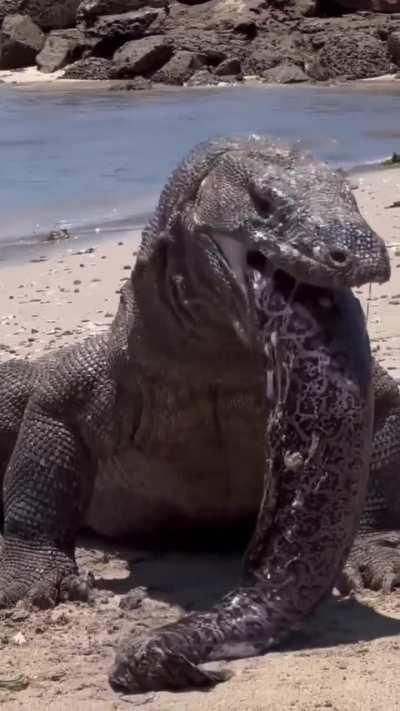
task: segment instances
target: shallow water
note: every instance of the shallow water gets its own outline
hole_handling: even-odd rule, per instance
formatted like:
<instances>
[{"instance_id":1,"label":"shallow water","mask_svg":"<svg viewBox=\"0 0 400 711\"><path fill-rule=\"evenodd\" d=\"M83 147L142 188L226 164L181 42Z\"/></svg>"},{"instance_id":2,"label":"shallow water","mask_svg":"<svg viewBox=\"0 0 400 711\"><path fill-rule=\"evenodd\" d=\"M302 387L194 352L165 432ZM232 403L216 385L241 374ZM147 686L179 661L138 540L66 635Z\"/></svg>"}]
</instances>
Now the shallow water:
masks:
<instances>
[{"instance_id":1,"label":"shallow water","mask_svg":"<svg viewBox=\"0 0 400 711\"><path fill-rule=\"evenodd\" d=\"M332 163L347 166L378 161L400 147L400 81L382 86L372 83L360 86L320 87L281 87L253 86L199 90L167 91L149 94L109 92L101 88L95 91L79 88L19 89L8 86L0 86L0 239L4 249L6 244L22 238L30 240L62 224L92 232L96 226L102 232L142 224L151 209L168 174L178 161L196 142L218 134L262 132L288 139L301 139L319 155Z\"/></svg>"}]
</instances>

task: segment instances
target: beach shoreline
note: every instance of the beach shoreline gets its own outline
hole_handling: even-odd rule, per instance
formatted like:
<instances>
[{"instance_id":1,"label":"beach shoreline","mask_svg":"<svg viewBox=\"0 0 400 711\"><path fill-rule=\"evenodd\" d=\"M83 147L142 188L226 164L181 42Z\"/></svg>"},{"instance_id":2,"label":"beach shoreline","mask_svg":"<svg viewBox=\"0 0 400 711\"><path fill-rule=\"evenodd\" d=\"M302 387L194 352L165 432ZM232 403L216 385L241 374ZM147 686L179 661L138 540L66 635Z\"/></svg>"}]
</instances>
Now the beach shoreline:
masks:
<instances>
[{"instance_id":1,"label":"beach shoreline","mask_svg":"<svg viewBox=\"0 0 400 711\"><path fill-rule=\"evenodd\" d=\"M53 72L46 73L42 72L35 65L21 69L13 70L0 70L0 85L11 86L21 89L55 88L65 90L69 88L79 88L89 90L108 90L119 87L124 91L124 85L129 86L129 80L113 79L101 79L97 80L85 79L72 79L64 78L64 74L67 67ZM213 89L217 90L221 88L244 85L251 86L276 87L277 83L265 81L254 75L245 75L242 81L225 83L222 76L218 85L208 84L188 87L154 82L149 89L137 89L138 93L181 92L186 89L195 90ZM311 80L302 82L301 85L305 87L320 85L326 87L349 86L354 89L358 88L362 89L364 85L371 85L378 89L389 86L394 87L398 86L400 93L400 72L359 79L348 80L339 78L334 80L317 82ZM283 84L280 86L290 86L290 84Z\"/></svg>"}]
</instances>

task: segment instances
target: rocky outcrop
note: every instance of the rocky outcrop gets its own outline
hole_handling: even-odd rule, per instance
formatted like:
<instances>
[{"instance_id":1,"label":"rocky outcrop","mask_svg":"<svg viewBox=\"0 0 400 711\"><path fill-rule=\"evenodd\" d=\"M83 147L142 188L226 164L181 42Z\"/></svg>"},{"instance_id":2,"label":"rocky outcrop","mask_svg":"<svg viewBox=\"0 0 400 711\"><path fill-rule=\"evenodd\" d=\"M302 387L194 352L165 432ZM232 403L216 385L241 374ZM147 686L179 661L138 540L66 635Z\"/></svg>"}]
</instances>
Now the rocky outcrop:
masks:
<instances>
[{"instance_id":1,"label":"rocky outcrop","mask_svg":"<svg viewBox=\"0 0 400 711\"><path fill-rule=\"evenodd\" d=\"M353 33L349 32L346 34L328 35L324 38L320 38L323 45L307 68L308 75L315 80L327 80L336 78L357 79L382 75L389 72L391 68L387 45L382 41L367 33Z\"/></svg>"},{"instance_id":2,"label":"rocky outcrop","mask_svg":"<svg viewBox=\"0 0 400 711\"><path fill-rule=\"evenodd\" d=\"M36 58L37 65L40 70L47 73L56 71L75 61L80 58L85 48L85 41L82 32L76 28L73 29L53 31L48 34L43 48Z\"/></svg>"},{"instance_id":3,"label":"rocky outcrop","mask_svg":"<svg viewBox=\"0 0 400 711\"><path fill-rule=\"evenodd\" d=\"M36 56L43 46L45 40L45 36L41 30L32 20L29 16L15 14L4 18L0 36L0 67L3 69L12 69L24 67L34 64Z\"/></svg>"},{"instance_id":4,"label":"rocky outcrop","mask_svg":"<svg viewBox=\"0 0 400 711\"><path fill-rule=\"evenodd\" d=\"M305 73L302 68L294 64L281 63L266 71L263 76L266 82L282 84L289 84L309 81L309 77Z\"/></svg>"},{"instance_id":5,"label":"rocky outcrop","mask_svg":"<svg viewBox=\"0 0 400 711\"><path fill-rule=\"evenodd\" d=\"M105 80L110 79L111 61L103 58L89 57L77 61L66 68L64 75L65 78L79 80Z\"/></svg>"},{"instance_id":6,"label":"rocky outcrop","mask_svg":"<svg viewBox=\"0 0 400 711\"><path fill-rule=\"evenodd\" d=\"M86 30L86 36L90 40L94 52L102 56L111 57L115 52L119 48L128 41L144 37L148 32L151 25L158 17L158 12L154 9L145 9L121 14L100 16Z\"/></svg>"},{"instance_id":7,"label":"rocky outcrop","mask_svg":"<svg viewBox=\"0 0 400 711\"><path fill-rule=\"evenodd\" d=\"M173 85L182 85L187 82L196 70L204 66L204 58L202 55L183 50L175 53L164 66L153 75L153 81Z\"/></svg>"},{"instance_id":8,"label":"rocky outcrop","mask_svg":"<svg viewBox=\"0 0 400 711\"><path fill-rule=\"evenodd\" d=\"M62 29L74 26L76 21L76 14L79 3L79 0L0 0L0 22L6 15L13 14L20 14L29 15L33 21L45 30L58 29Z\"/></svg>"},{"instance_id":9,"label":"rocky outcrop","mask_svg":"<svg viewBox=\"0 0 400 711\"><path fill-rule=\"evenodd\" d=\"M245 76L255 76L267 82L290 83L306 81L334 81L377 76L400 68L400 13L393 14L400 4L399 0L276 0L113 0L0 0L0 22L6 11L20 14L23 6L35 24L49 31L44 47L37 57L38 68L48 72L67 66L67 78L108 78L132 81L136 76L171 85L198 85L203 81L208 84L236 81ZM28 62L25 47L20 62ZM29 54L30 59L38 51L35 47ZM360 10L380 10L380 12L354 12Z\"/></svg>"},{"instance_id":10,"label":"rocky outcrop","mask_svg":"<svg viewBox=\"0 0 400 711\"><path fill-rule=\"evenodd\" d=\"M228 76L236 76L242 74L242 70L240 60L236 58L227 58L221 62L216 66L214 70L214 74L221 77Z\"/></svg>"},{"instance_id":11,"label":"rocky outcrop","mask_svg":"<svg viewBox=\"0 0 400 711\"><path fill-rule=\"evenodd\" d=\"M400 67L400 31L397 32L393 32L389 35L388 40L388 49L391 60Z\"/></svg>"},{"instance_id":12,"label":"rocky outcrop","mask_svg":"<svg viewBox=\"0 0 400 711\"><path fill-rule=\"evenodd\" d=\"M366 11L384 13L391 13L400 12L400 0L335 0L337 6L349 11Z\"/></svg>"},{"instance_id":13,"label":"rocky outcrop","mask_svg":"<svg viewBox=\"0 0 400 711\"><path fill-rule=\"evenodd\" d=\"M148 7L163 7L165 4L165 0L84 0L79 3L76 18L78 23L83 22L90 24L96 20L96 18L102 15L112 15L130 12Z\"/></svg>"},{"instance_id":14,"label":"rocky outcrop","mask_svg":"<svg viewBox=\"0 0 400 711\"><path fill-rule=\"evenodd\" d=\"M114 55L111 73L111 78L132 78L136 76L149 76L153 74L165 64L171 57L173 53L173 46L162 37L150 37L128 42L121 47Z\"/></svg>"},{"instance_id":15,"label":"rocky outcrop","mask_svg":"<svg viewBox=\"0 0 400 711\"><path fill-rule=\"evenodd\" d=\"M218 85L222 80L213 74L206 68L205 69L201 69L195 72L185 84L190 87L203 86L209 86Z\"/></svg>"},{"instance_id":16,"label":"rocky outcrop","mask_svg":"<svg viewBox=\"0 0 400 711\"><path fill-rule=\"evenodd\" d=\"M18 14L21 3L21 0L0 0L0 26L6 16L13 14Z\"/></svg>"}]
</instances>

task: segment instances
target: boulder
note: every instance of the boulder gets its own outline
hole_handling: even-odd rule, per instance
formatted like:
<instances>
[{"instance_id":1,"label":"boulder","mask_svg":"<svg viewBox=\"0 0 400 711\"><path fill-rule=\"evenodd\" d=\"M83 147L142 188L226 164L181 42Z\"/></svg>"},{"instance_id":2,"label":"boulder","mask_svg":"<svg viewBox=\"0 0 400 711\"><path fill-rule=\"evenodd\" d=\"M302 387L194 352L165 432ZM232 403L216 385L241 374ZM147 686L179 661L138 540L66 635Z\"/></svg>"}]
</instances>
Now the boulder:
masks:
<instances>
[{"instance_id":1,"label":"boulder","mask_svg":"<svg viewBox=\"0 0 400 711\"><path fill-rule=\"evenodd\" d=\"M346 11L365 11L387 13L391 13L400 12L400 0L335 0L336 6Z\"/></svg>"},{"instance_id":2,"label":"boulder","mask_svg":"<svg viewBox=\"0 0 400 711\"><path fill-rule=\"evenodd\" d=\"M186 86L191 87L201 86L218 85L222 80L214 75L207 69L202 69L195 72L190 79L186 82Z\"/></svg>"},{"instance_id":3,"label":"boulder","mask_svg":"<svg viewBox=\"0 0 400 711\"><path fill-rule=\"evenodd\" d=\"M256 22L252 19L239 19L238 21L233 23L233 31L241 35L248 40L252 40L257 34L257 26Z\"/></svg>"},{"instance_id":4,"label":"boulder","mask_svg":"<svg viewBox=\"0 0 400 711\"><path fill-rule=\"evenodd\" d=\"M302 16L307 17L313 17L318 15L319 5L320 4L318 0L295 0L294 6L297 13Z\"/></svg>"},{"instance_id":5,"label":"boulder","mask_svg":"<svg viewBox=\"0 0 400 711\"><path fill-rule=\"evenodd\" d=\"M262 75L267 71L278 65L281 61L280 53L274 49L264 48L257 48L249 53L244 62L244 70L246 75Z\"/></svg>"},{"instance_id":6,"label":"boulder","mask_svg":"<svg viewBox=\"0 0 400 711\"><path fill-rule=\"evenodd\" d=\"M391 60L397 65L400 66L400 31L395 31L390 34L388 40L388 48Z\"/></svg>"},{"instance_id":7,"label":"boulder","mask_svg":"<svg viewBox=\"0 0 400 711\"><path fill-rule=\"evenodd\" d=\"M203 58L199 55L188 51L182 50L175 53L171 59L159 70L152 77L153 81L173 85L183 85L191 77L195 70L201 68L204 64Z\"/></svg>"},{"instance_id":8,"label":"boulder","mask_svg":"<svg viewBox=\"0 0 400 711\"><path fill-rule=\"evenodd\" d=\"M316 80L327 80L336 78L359 79L382 75L390 71L391 65L386 44L367 32L355 32L349 31L345 34L329 34L323 46L306 68L307 75Z\"/></svg>"},{"instance_id":9,"label":"boulder","mask_svg":"<svg viewBox=\"0 0 400 711\"><path fill-rule=\"evenodd\" d=\"M112 78L132 78L139 75L144 76L150 76L162 67L171 58L173 51L173 46L162 37L147 37L142 39L130 41L125 44L114 54L111 72Z\"/></svg>"},{"instance_id":10,"label":"boulder","mask_svg":"<svg viewBox=\"0 0 400 711\"><path fill-rule=\"evenodd\" d=\"M263 78L268 82L282 84L298 83L308 81L308 78L302 68L297 65L284 63L280 63L263 74Z\"/></svg>"},{"instance_id":11,"label":"boulder","mask_svg":"<svg viewBox=\"0 0 400 711\"><path fill-rule=\"evenodd\" d=\"M6 15L13 14L21 14L30 16L33 21L43 29L47 30L56 29L62 29L75 26L76 12L79 4L79 0L0 0L0 23Z\"/></svg>"},{"instance_id":12,"label":"boulder","mask_svg":"<svg viewBox=\"0 0 400 711\"><path fill-rule=\"evenodd\" d=\"M0 26L4 19L7 15L18 14L21 4L21 0L0 0Z\"/></svg>"},{"instance_id":13,"label":"boulder","mask_svg":"<svg viewBox=\"0 0 400 711\"><path fill-rule=\"evenodd\" d=\"M105 58L91 57L87 57L79 60L67 67L64 74L64 78L71 79L104 80L109 79L110 77L111 61Z\"/></svg>"},{"instance_id":14,"label":"boulder","mask_svg":"<svg viewBox=\"0 0 400 711\"><path fill-rule=\"evenodd\" d=\"M0 34L0 45L1 49L0 60L0 67L3 69L13 69L34 65L36 56L42 48L45 40L45 36L41 30L32 20L29 16L15 14L10 16L5 17Z\"/></svg>"},{"instance_id":15,"label":"boulder","mask_svg":"<svg viewBox=\"0 0 400 711\"><path fill-rule=\"evenodd\" d=\"M102 15L112 15L135 11L147 7L164 7L167 0L82 0L79 4L78 9L76 14L77 22L84 22L90 24L96 20L96 18Z\"/></svg>"},{"instance_id":16,"label":"boulder","mask_svg":"<svg viewBox=\"0 0 400 711\"><path fill-rule=\"evenodd\" d=\"M233 76L241 74L242 70L240 60L236 58L228 58L220 62L214 70L214 74L222 77L225 76Z\"/></svg>"},{"instance_id":17,"label":"boulder","mask_svg":"<svg viewBox=\"0 0 400 711\"><path fill-rule=\"evenodd\" d=\"M85 48L85 42L82 33L77 29L68 29L66 30L54 30L47 35L43 48L36 58L36 62L40 70L47 73L54 72L75 61L80 58Z\"/></svg>"},{"instance_id":18,"label":"boulder","mask_svg":"<svg viewBox=\"0 0 400 711\"><path fill-rule=\"evenodd\" d=\"M113 15L99 16L91 26L86 31L86 36L93 42L93 46L95 53L111 57L120 46L131 40L142 38L146 33L151 24L158 18L158 12L153 9L146 9L126 13Z\"/></svg>"}]
</instances>

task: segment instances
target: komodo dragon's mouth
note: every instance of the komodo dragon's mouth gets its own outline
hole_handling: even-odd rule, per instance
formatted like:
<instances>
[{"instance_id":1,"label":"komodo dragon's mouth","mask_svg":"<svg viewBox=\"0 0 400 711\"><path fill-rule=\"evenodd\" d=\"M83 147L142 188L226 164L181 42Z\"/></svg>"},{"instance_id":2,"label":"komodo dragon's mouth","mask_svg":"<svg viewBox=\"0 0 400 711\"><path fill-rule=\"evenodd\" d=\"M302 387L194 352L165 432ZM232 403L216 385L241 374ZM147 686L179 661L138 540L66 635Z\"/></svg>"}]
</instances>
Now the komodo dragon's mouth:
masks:
<instances>
[{"instance_id":1,"label":"komodo dragon's mouth","mask_svg":"<svg viewBox=\"0 0 400 711\"><path fill-rule=\"evenodd\" d=\"M285 274L287 283L294 285L299 278L298 274L287 271L269 260L261 250L252 248L246 250L242 244L232 237L224 236L214 241L217 248L223 258L225 263L231 272L244 293L247 293L249 286L254 286L260 276L265 277L271 277L277 270L281 274ZM308 280L304 278L300 280L307 282ZM311 285L314 282L310 280Z\"/></svg>"},{"instance_id":2,"label":"komodo dragon's mouth","mask_svg":"<svg viewBox=\"0 0 400 711\"><path fill-rule=\"evenodd\" d=\"M270 276L278 269L294 281L300 281L316 286L331 287L342 286L342 282L337 284L334 272L327 264L322 266L321 261L311 255L307 255L292 246L285 245L285 249L280 249L269 250L265 248L261 250L254 247L248 248L236 238L226 235L213 236L213 241L215 245L234 278L245 294L249 287L249 274L251 282L254 275Z\"/></svg>"},{"instance_id":3,"label":"komodo dragon's mouth","mask_svg":"<svg viewBox=\"0 0 400 711\"><path fill-rule=\"evenodd\" d=\"M384 243L376 238L380 252L374 256L364 247L365 254L352 254L350 249L329 243L325 244L323 240L315 240L308 243L294 240L269 242L261 240L259 244L254 243L250 246L233 236L224 234L214 234L212 239L239 286L244 290L248 289L247 278L249 270L266 276L278 268L297 280L317 287L337 289L360 286L370 281L382 283L390 278L390 262Z\"/></svg>"}]
</instances>

